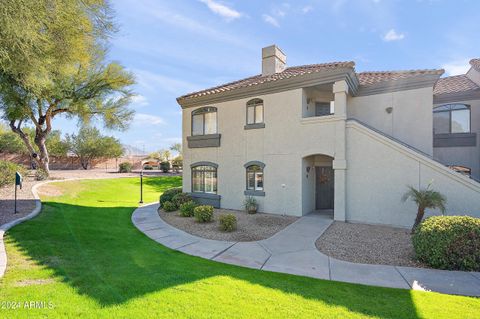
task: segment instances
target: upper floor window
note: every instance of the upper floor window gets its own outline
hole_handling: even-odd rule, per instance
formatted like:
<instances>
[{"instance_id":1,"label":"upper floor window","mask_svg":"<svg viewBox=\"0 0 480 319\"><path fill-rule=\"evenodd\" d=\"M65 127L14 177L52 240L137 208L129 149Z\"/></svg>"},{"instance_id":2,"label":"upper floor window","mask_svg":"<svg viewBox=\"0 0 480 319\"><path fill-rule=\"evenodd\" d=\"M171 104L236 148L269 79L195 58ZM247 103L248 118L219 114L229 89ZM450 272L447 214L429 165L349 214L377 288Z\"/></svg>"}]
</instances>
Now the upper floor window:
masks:
<instances>
[{"instance_id":1,"label":"upper floor window","mask_svg":"<svg viewBox=\"0 0 480 319\"><path fill-rule=\"evenodd\" d=\"M247 190L262 191L263 191L263 167L262 167L258 165L251 165L246 167L246 181L247 185L246 186Z\"/></svg>"},{"instance_id":2,"label":"upper floor window","mask_svg":"<svg viewBox=\"0 0 480 319\"><path fill-rule=\"evenodd\" d=\"M217 167L213 165L209 165L205 164L206 165L200 165L192 167L192 192L198 192L216 194L217 192Z\"/></svg>"},{"instance_id":3,"label":"upper floor window","mask_svg":"<svg viewBox=\"0 0 480 319\"><path fill-rule=\"evenodd\" d=\"M315 116L324 116L333 114L331 104L331 102L315 102Z\"/></svg>"},{"instance_id":4,"label":"upper floor window","mask_svg":"<svg viewBox=\"0 0 480 319\"><path fill-rule=\"evenodd\" d=\"M259 99L253 99L247 102L247 124L256 124L263 123L264 121L263 100Z\"/></svg>"},{"instance_id":5,"label":"upper floor window","mask_svg":"<svg viewBox=\"0 0 480 319\"><path fill-rule=\"evenodd\" d=\"M435 134L466 133L470 133L470 106L463 104L449 104L433 108L433 126Z\"/></svg>"},{"instance_id":6,"label":"upper floor window","mask_svg":"<svg viewBox=\"0 0 480 319\"><path fill-rule=\"evenodd\" d=\"M192 136L198 135L217 134L217 108L213 107L205 107L192 111Z\"/></svg>"}]
</instances>

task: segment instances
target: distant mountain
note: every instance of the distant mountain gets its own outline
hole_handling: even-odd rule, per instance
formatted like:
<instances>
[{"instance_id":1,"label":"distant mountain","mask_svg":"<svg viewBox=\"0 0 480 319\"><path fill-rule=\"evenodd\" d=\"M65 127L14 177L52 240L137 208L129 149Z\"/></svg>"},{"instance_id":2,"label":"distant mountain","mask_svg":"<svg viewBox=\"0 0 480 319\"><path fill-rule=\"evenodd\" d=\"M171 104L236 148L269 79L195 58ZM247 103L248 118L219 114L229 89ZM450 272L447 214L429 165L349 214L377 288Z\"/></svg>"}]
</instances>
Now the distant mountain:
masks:
<instances>
[{"instance_id":1,"label":"distant mountain","mask_svg":"<svg viewBox=\"0 0 480 319\"><path fill-rule=\"evenodd\" d=\"M129 145L124 145L126 144L122 145L124 150L124 156L143 156L148 154L144 152L144 151L136 147Z\"/></svg>"}]
</instances>

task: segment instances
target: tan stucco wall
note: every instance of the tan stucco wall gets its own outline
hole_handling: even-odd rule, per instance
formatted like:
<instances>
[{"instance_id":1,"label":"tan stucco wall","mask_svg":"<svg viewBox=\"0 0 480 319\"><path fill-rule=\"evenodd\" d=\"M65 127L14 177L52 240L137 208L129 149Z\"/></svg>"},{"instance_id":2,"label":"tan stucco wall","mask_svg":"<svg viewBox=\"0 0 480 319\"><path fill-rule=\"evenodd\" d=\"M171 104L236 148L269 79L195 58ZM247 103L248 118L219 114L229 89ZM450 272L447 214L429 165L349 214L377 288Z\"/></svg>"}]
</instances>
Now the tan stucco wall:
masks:
<instances>
[{"instance_id":1,"label":"tan stucco wall","mask_svg":"<svg viewBox=\"0 0 480 319\"><path fill-rule=\"evenodd\" d=\"M480 210L480 191L468 187L451 176L451 172L439 164L418 155L399 150L400 144L394 142L386 143L374 138L376 133L366 128L361 132L352 128L344 129L346 116L329 116L304 118L308 91L299 89L277 93L250 97L264 99L265 129L244 130L247 98L215 104L218 110L218 131L221 135L221 146L212 148L188 148L187 137L191 135L191 112L197 108L183 109L183 134L184 156L183 186L186 193L191 191L190 163L209 161L218 164L218 193L221 197L221 207L231 209L241 209L245 196L245 171L244 164L250 161L261 161L266 165L264 171L264 185L265 197L257 197L260 211L279 214L300 215L308 213L315 208L314 168L307 175L306 168L324 162L322 158L310 155L324 154L335 159L332 164L335 170L335 218L367 223L411 226L416 209L412 203L403 203L399 200L409 184L425 186L433 177L435 188L445 192L449 201L450 212L478 215ZM374 127L427 153L432 155L432 88L354 98L348 97L347 117L353 117ZM340 92L335 94L335 111L343 109L341 85L337 85ZM346 206L346 216L337 215L339 200ZM386 113L385 108L393 106L393 114ZM336 196L346 190L346 199ZM337 178L345 179L345 183L337 183ZM344 145L346 132L346 155Z\"/></svg>"},{"instance_id":2,"label":"tan stucco wall","mask_svg":"<svg viewBox=\"0 0 480 319\"><path fill-rule=\"evenodd\" d=\"M256 197L260 204L260 211L275 213L286 213L292 215L299 215L312 211L306 206L302 208L302 177L305 170L302 158L314 154L325 154L333 157L335 153L335 125L339 120L332 116L319 119L310 119L302 120L302 106L305 101L305 95L301 89L254 97L264 99L264 107L265 129L244 130L245 121L246 103L250 98L216 104L218 121L218 131L221 135L221 147L215 148L188 148L186 137L190 136L191 118L191 113L195 108L183 109L184 176L183 185L185 191L191 191L190 164L201 161L210 161L218 164L218 194L222 196L221 207L232 209L240 209L243 205L245 185L245 171L244 164L254 160L262 162L266 165L264 171L264 189L266 197Z\"/></svg>"},{"instance_id":3,"label":"tan stucco wall","mask_svg":"<svg viewBox=\"0 0 480 319\"><path fill-rule=\"evenodd\" d=\"M471 132L477 134L477 145L474 147L434 147L434 158L446 165L459 165L471 168L472 172L472 176L478 180L480 180L480 100L470 100L468 101L459 101L454 103L459 103L466 104L471 106ZM439 106L445 104L452 104L450 103L435 104L434 106Z\"/></svg>"},{"instance_id":4,"label":"tan stucco wall","mask_svg":"<svg viewBox=\"0 0 480 319\"><path fill-rule=\"evenodd\" d=\"M349 165L347 171L347 220L357 222L377 224L386 224L407 227L412 226L416 212L416 206L411 202L402 203L401 198L407 189L407 184L416 187L425 187L433 180L433 188L439 191L447 197L447 214L467 214L480 217L480 185L428 158L417 154L409 149L357 124L348 122L347 127L347 158ZM438 214L440 212L429 212Z\"/></svg>"},{"instance_id":5,"label":"tan stucco wall","mask_svg":"<svg viewBox=\"0 0 480 319\"><path fill-rule=\"evenodd\" d=\"M357 119L381 131L386 134L396 138L428 154L433 155L433 137L432 133L433 127L431 106L433 103L433 88L422 88L418 89L355 97L349 97L348 102L347 117ZM392 112L388 114L385 110L391 106Z\"/></svg>"}]
</instances>

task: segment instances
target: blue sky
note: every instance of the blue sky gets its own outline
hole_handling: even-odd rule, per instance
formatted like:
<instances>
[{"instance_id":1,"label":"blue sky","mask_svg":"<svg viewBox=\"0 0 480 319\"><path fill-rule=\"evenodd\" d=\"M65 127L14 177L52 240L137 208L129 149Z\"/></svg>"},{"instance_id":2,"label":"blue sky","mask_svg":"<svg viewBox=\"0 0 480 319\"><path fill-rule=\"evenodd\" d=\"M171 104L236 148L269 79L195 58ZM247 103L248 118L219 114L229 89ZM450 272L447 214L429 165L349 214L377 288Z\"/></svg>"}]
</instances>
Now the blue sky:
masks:
<instances>
[{"instance_id":1,"label":"blue sky","mask_svg":"<svg viewBox=\"0 0 480 319\"><path fill-rule=\"evenodd\" d=\"M114 0L113 4L121 31L112 39L109 58L119 62L135 74L138 82L134 89L137 94L131 106L137 113L130 129L125 132L105 132L120 138L123 143L153 151L181 141L181 112L175 98L189 92L257 74L261 71L261 48L276 43L287 55L287 64L291 66L304 64L355 60L357 71L390 70L428 68L445 68L448 74L459 74L468 70L468 59L480 56L480 23L478 19L480 1L438 1L336 0L258 1L208 0ZM75 120L57 119L56 126L66 132L73 132L77 129Z\"/></svg>"}]
</instances>

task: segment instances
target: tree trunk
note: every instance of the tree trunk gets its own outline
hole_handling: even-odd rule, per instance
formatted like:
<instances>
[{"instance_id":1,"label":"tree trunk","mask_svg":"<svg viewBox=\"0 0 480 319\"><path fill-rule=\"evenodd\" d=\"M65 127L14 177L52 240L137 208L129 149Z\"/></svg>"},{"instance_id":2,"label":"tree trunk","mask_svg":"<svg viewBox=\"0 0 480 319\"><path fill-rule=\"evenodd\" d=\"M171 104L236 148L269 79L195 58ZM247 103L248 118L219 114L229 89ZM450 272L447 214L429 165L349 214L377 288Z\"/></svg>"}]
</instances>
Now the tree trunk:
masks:
<instances>
[{"instance_id":1,"label":"tree trunk","mask_svg":"<svg viewBox=\"0 0 480 319\"><path fill-rule=\"evenodd\" d=\"M88 169L89 161L88 159L81 157L80 159L80 163L83 169L86 170Z\"/></svg>"},{"instance_id":2,"label":"tree trunk","mask_svg":"<svg viewBox=\"0 0 480 319\"><path fill-rule=\"evenodd\" d=\"M37 158L38 159L37 161L40 167L41 168L46 171L48 175L50 174L49 165L49 156L48 151L46 147L46 134L40 133L37 132L34 140L39 150L39 154Z\"/></svg>"},{"instance_id":3,"label":"tree trunk","mask_svg":"<svg viewBox=\"0 0 480 319\"><path fill-rule=\"evenodd\" d=\"M18 135L24 143L30 153L30 158L33 158L33 154L37 152L36 151L33 146L30 140L28 135L23 132L21 128L21 120L18 124L18 126L15 126L15 121L11 121L10 124L12 131ZM44 169L49 173L48 164L48 151L46 154L47 162L46 167L44 162L42 161L41 157L37 157L33 159L37 162L37 165ZM45 139L44 137L43 143L43 147L46 152L45 142ZM38 146L38 145L35 140L36 145ZM45 154L44 157L45 159Z\"/></svg>"},{"instance_id":4,"label":"tree trunk","mask_svg":"<svg viewBox=\"0 0 480 319\"><path fill-rule=\"evenodd\" d=\"M425 208L421 206L419 206L417 211L417 215L413 226L411 230L411 234L413 234L417 226L422 222L425 212Z\"/></svg>"}]
</instances>

